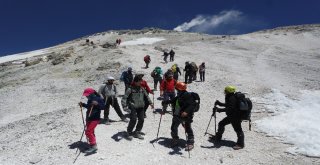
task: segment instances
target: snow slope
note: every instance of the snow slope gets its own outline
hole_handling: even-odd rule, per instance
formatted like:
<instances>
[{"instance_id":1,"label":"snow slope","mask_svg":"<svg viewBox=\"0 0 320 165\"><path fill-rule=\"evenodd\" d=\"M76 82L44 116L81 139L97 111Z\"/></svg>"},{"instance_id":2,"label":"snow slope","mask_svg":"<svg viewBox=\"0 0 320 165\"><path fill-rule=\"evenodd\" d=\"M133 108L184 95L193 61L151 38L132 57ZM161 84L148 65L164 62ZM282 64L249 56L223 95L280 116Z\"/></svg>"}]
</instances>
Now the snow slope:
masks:
<instances>
[{"instance_id":1,"label":"snow slope","mask_svg":"<svg viewBox=\"0 0 320 165\"><path fill-rule=\"evenodd\" d=\"M237 36L213 36L200 34L165 31L142 30L141 32L103 33L86 37L98 44L93 46L84 44L84 39L75 40L61 45L52 51L59 55L67 49L72 50L65 61L57 65L52 65L51 61L30 66L18 65L1 66L0 99L1 114L0 119L0 164L27 164L31 163L48 164L165 164L319 164L319 148L318 120L320 77L318 73L320 69L319 62L320 58L319 49L320 25L305 25L307 26L288 27ZM122 71L129 66L133 67L134 71L145 72L145 78L152 88L153 82L150 73L154 67L159 66L166 70L174 63L164 63L159 49L173 48L176 53L175 63L184 68L185 61L193 61L197 63L206 62L206 82L195 82L187 86L188 90L199 92L201 99L201 110L195 114L193 126L195 137L195 147L189 159L183 147L167 148L170 141L170 129L172 117L168 114L163 116L159 134L159 140L155 142L156 135L160 117L159 113L154 113L149 108L143 130L146 134L144 140L135 139L130 142L122 138L128 123L118 122L120 119L111 108L110 118L116 121L109 125L100 124L96 129L96 135L99 149L97 153L89 156L77 152L78 147L81 151L85 144L79 142L83 128L80 109L76 104L80 101L83 88L91 86L97 89L105 79L107 75L111 75L118 79ZM223 102L224 98L223 91L224 87L229 84L236 85L239 91L247 92L254 102L253 125L253 130L249 132L247 121L242 124L245 134L246 148L235 152L231 147L236 140L236 135L231 126L227 126L221 146L209 142L204 134L212 112L213 103L217 99ZM99 46L106 42L113 43L117 38L121 38L124 43L132 43L114 48L103 48ZM143 56L150 54L152 60L149 69L144 69ZM160 92L155 92L155 109L161 108L161 102L157 100ZM178 131L183 145L185 137L182 126ZM124 85L119 81L120 94L124 93ZM214 119L208 131L214 134ZM217 114L217 121L221 120L226 114Z\"/></svg>"}]
</instances>

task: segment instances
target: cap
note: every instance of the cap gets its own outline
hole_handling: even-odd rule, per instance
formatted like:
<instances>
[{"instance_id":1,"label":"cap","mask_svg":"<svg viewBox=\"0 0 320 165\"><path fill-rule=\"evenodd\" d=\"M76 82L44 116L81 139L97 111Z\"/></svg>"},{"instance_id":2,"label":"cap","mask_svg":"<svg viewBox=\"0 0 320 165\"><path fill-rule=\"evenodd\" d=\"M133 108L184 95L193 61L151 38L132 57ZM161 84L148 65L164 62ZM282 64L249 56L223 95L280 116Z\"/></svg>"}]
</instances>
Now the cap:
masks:
<instances>
[{"instance_id":1,"label":"cap","mask_svg":"<svg viewBox=\"0 0 320 165\"><path fill-rule=\"evenodd\" d=\"M111 80L115 80L115 78L111 76L109 76L108 78L107 76L107 81Z\"/></svg>"},{"instance_id":2,"label":"cap","mask_svg":"<svg viewBox=\"0 0 320 165\"><path fill-rule=\"evenodd\" d=\"M83 96L88 96L94 93L96 91L92 88L86 88L83 93Z\"/></svg>"}]
</instances>

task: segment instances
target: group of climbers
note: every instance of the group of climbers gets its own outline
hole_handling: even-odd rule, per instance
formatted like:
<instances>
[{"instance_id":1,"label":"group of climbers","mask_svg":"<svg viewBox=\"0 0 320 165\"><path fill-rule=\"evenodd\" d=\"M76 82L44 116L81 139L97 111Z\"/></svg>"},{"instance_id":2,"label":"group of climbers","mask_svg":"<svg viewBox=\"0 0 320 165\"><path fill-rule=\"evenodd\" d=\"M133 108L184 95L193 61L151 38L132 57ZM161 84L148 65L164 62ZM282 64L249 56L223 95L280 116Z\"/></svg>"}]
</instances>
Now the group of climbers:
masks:
<instances>
[{"instance_id":1,"label":"group of climbers","mask_svg":"<svg viewBox=\"0 0 320 165\"><path fill-rule=\"evenodd\" d=\"M97 148L95 137L94 130L98 123L110 124L109 113L111 105L123 122L128 122L127 130L125 138L131 141L133 138L144 139L142 130L148 107L154 108L154 102L150 99L149 94L154 95L154 91L156 91L160 83L160 95L162 98L162 114L168 113L168 106L171 105L172 116L171 133L172 140L170 146L175 147L178 143L178 128L180 124L183 126L186 134L186 150L189 151L194 148L194 133L191 124L193 120L196 105L194 97L191 93L187 91L187 85L197 79L197 72L199 72L201 82L205 82L205 61L198 66L193 62L186 61L184 70L185 74L184 82L179 82L179 76L181 76L181 71L177 64L173 64L164 74L159 65L152 70L151 75L154 81L154 88L152 91L147 83L143 78L144 73L137 73L133 76L132 68L128 67L121 75L120 80L124 82L125 88L125 93L121 100L121 104L124 110L129 112L130 120L128 121L122 112L117 99L118 95L118 91L116 85L114 84L115 78L110 76L106 80L105 84L100 86L98 92L91 88L85 88L83 95L88 97L88 103L84 103L80 102L79 105L87 108L86 127L85 133L89 140L91 148L85 152L95 152ZM218 127L218 132L210 138L216 142L221 141L225 126L231 123L239 139L233 148L237 150L244 147L244 134L241 127L241 120L238 113L237 100L235 97L235 87L231 86L227 86L224 91L225 93L225 104L217 100L214 104L214 112L226 112L227 117L220 121ZM168 53L164 51L164 60L167 64L167 56L170 55L170 61L174 61L175 52L172 50ZM144 68L149 68L149 64L151 60L149 54L143 58L147 66ZM100 111L104 109L104 118L100 121ZM226 108L219 108L216 106L224 107Z\"/></svg>"}]
</instances>

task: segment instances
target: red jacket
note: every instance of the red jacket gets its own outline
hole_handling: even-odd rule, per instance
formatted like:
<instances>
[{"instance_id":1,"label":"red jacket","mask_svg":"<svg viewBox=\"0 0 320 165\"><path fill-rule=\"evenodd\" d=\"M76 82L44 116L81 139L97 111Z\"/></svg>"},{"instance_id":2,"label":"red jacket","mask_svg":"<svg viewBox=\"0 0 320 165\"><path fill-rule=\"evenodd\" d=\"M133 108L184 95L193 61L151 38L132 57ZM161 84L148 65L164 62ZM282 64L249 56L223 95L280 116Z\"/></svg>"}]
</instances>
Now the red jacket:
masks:
<instances>
[{"instance_id":1,"label":"red jacket","mask_svg":"<svg viewBox=\"0 0 320 165\"><path fill-rule=\"evenodd\" d=\"M147 92L148 93L154 94L153 93L152 91L145 80L142 80L141 83L141 87L143 87ZM133 81L132 80L131 86L134 86L135 85Z\"/></svg>"},{"instance_id":2,"label":"red jacket","mask_svg":"<svg viewBox=\"0 0 320 165\"><path fill-rule=\"evenodd\" d=\"M176 80L172 79L163 79L160 86L160 91L169 92L175 92L175 88Z\"/></svg>"}]
</instances>

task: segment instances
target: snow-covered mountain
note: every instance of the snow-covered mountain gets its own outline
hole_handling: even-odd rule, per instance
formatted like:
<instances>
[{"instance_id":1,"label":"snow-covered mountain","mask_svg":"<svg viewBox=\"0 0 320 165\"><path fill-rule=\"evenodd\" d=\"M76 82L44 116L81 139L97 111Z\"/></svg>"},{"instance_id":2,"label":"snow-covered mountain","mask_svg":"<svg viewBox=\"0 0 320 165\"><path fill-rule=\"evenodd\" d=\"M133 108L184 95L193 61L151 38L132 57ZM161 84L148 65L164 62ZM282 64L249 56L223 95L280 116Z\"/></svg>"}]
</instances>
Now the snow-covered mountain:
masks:
<instances>
[{"instance_id":1,"label":"snow-covered mountain","mask_svg":"<svg viewBox=\"0 0 320 165\"><path fill-rule=\"evenodd\" d=\"M154 29L111 31L95 34L45 49L0 58L0 147L0 164L139 164L307 164L320 164L320 130L319 125L320 111L320 25L300 25L261 31L244 35L228 36L198 34ZM114 122L110 125L101 124L95 129L99 151L91 156L78 155L77 149L83 128L79 103L84 87L98 88L108 76L113 76L118 80L122 71L131 66L135 72L143 72L149 85L153 88L153 81L150 74L154 67L159 66L166 70L175 63L183 68L186 61L192 61L199 64L206 61L206 81L189 84L187 90L198 92L201 98L201 110L195 114L193 125L195 136L195 148L191 152L191 159L184 149L166 147L170 140L171 115L163 115L158 142L151 143L156 137L160 115L149 110L142 130L146 133L144 140L127 141L121 137L128 124L123 122ZM236 139L236 135L231 126L227 126L224 136L225 143L221 146L214 146L204 134L212 112L212 108L215 100L224 101L223 88L228 85L235 85L239 91L247 92L253 101L254 107L252 116L253 124L252 131L248 131L248 122L243 122L242 126L244 130L246 147L236 152L230 147ZM164 63L162 54L165 49L173 49L176 53L175 62ZM143 58L147 54L151 56L150 68L145 69ZM120 120L111 107L110 118L116 121ZM120 95L124 93L124 84L117 80ZM179 128L180 139L185 139L183 128ZM154 99L156 108L161 108L161 101ZM226 115L221 112L217 117L217 123ZM214 134L214 120L208 131ZM114 44L119 37L122 41L120 47ZM159 96L159 92L155 92L155 98Z\"/></svg>"}]
</instances>

